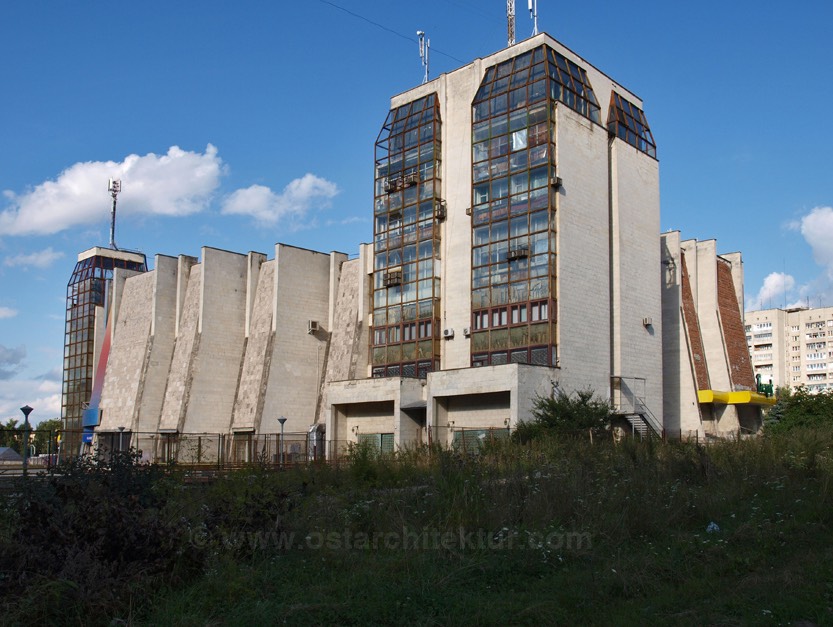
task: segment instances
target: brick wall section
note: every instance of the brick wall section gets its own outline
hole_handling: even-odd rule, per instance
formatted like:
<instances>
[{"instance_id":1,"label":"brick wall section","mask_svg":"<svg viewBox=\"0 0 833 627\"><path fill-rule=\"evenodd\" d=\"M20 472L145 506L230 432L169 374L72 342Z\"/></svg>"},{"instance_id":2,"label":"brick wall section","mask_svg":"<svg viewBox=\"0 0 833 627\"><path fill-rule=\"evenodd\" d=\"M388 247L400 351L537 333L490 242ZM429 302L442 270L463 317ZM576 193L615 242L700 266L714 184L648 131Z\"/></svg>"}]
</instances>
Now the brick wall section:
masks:
<instances>
[{"instance_id":1,"label":"brick wall section","mask_svg":"<svg viewBox=\"0 0 833 627\"><path fill-rule=\"evenodd\" d=\"M708 373L708 368L695 304L686 263L685 254L681 254L681 275L683 310L683 315L688 333L691 353L694 364L697 389L701 390L710 389L710 383Z\"/></svg>"},{"instance_id":2,"label":"brick wall section","mask_svg":"<svg viewBox=\"0 0 833 627\"><path fill-rule=\"evenodd\" d=\"M198 329L202 275L202 265L195 265L191 267L179 324L179 331L175 344L162 410L159 427L163 430L179 430L184 417L191 383L191 371L194 355L198 341Z\"/></svg>"},{"instance_id":3,"label":"brick wall section","mask_svg":"<svg viewBox=\"0 0 833 627\"><path fill-rule=\"evenodd\" d=\"M133 277L125 282L120 308L120 314L114 330L113 341L107 368L107 374L101 402L102 418L100 429L106 431L113 431L121 427L132 429L139 396L142 371L149 345L151 322L151 308L146 305L151 302L154 283L153 272Z\"/></svg>"},{"instance_id":4,"label":"brick wall section","mask_svg":"<svg viewBox=\"0 0 833 627\"><path fill-rule=\"evenodd\" d=\"M741 316L733 279L731 264L719 258L717 264L718 305L729 364L729 369L733 390L748 389L755 389L755 384L743 322Z\"/></svg>"},{"instance_id":5,"label":"brick wall section","mask_svg":"<svg viewBox=\"0 0 833 627\"><path fill-rule=\"evenodd\" d=\"M249 336L244 356L241 377L233 412L233 429L253 429L261 423L259 417L262 413L269 367L271 362L272 332L272 309L275 265L273 260L262 264L255 293L253 310Z\"/></svg>"}]
</instances>

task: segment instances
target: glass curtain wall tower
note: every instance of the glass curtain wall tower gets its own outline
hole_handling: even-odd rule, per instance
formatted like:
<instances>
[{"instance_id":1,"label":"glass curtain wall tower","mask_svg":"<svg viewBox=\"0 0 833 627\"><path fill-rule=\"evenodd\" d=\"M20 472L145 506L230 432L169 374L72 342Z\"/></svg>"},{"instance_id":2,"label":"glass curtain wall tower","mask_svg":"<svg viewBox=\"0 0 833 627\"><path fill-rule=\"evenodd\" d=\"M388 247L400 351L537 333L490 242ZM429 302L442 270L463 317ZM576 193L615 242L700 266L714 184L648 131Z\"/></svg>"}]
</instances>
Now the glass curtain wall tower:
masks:
<instances>
[{"instance_id":1,"label":"glass curtain wall tower","mask_svg":"<svg viewBox=\"0 0 833 627\"><path fill-rule=\"evenodd\" d=\"M441 198L441 122L436 93L391 110L378 137L375 148L373 316L371 338L372 377L425 377L429 371L439 370L440 350L438 335L440 314L440 233L438 223L445 218L445 205Z\"/></svg>"},{"instance_id":2,"label":"glass curtain wall tower","mask_svg":"<svg viewBox=\"0 0 833 627\"><path fill-rule=\"evenodd\" d=\"M560 102L600 125L600 109L585 70L547 46L543 45L487 69L473 102L472 121L472 304L471 366L523 363L550 366L557 365L556 302L556 216L559 181L556 160L555 103Z\"/></svg>"}]
</instances>

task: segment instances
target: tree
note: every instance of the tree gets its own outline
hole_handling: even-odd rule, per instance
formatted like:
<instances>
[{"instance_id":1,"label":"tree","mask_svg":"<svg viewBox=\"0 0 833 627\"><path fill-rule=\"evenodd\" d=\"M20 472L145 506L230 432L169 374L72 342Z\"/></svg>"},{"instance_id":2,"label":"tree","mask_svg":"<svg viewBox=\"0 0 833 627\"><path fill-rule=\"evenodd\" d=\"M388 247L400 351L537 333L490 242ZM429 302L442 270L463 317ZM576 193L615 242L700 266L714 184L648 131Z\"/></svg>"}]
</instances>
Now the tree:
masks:
<instances>
[{"instance_id":1,"label":"tree","mask_svg":"<svg viewBox=\"0 0 833 627\"><path fill-rule=\"evenodd\" d=\"M580 390L568 395L554 383L548 396L536 396L533 405L533 420L529 422L521 422L516 431L516 437L522 442L537 438L547 433L573 434L590 432L594 435L602 435L609 427L612 409L609 402L595 395L592 389Z\"/></svg>"},{"instance_id":2,"label":"tree","mask_svg":"<svg viewBox=\"0 0 833 627\"><path fill-rule=\"evenodd\" d=\"M765 426L765 433L782 433L797 427L818 427L826 425L833 426L833 389L822 390L817 393L811 393L803 386L793 389L779 389L777 401L768 414Z\"/></svg>"},{"instance_id":3,"label":"tree","mask_svg":"<svg viewBox=\"0 0 833 627\"><path fill-rule=\"evenodd\" d=\"M38 454L57 453L57 439L62 426L62 422L60 418L53 418L39 423L35 429L33 443Z\"/></svg>"},{"instance_id":4,"label":"tree","mask_svg":"<svg viewBox=\"0 0 833 627\"><path fill-rule=\"evenodd\" d=\"M22 432L23 426L18 424L18 420L10 417L5 424L0 423L0 447L10 447L19 453L21 452Z\"/></svg>"}]
</instances>

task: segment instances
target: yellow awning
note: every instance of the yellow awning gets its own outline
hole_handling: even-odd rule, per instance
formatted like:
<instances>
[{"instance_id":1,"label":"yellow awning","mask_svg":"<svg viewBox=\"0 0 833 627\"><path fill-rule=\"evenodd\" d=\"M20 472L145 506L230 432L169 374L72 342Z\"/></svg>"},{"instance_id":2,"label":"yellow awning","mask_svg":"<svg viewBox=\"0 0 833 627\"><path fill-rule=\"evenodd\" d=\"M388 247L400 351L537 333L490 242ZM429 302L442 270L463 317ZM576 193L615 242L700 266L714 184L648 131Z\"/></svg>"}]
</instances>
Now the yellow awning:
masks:
<instances>
[{"instance_id":1,"label":"yellow awning","mask_svg":"<svg viewBox=\"0 0 833 627\"><path fill-rule=\"evenodd\" d=\"M712 390L698 390L698 401L701 403L714 403L730 405L748 404L755 405L774 405L776 401L775 397L768 397L757 392L749 391L737 391L733 392Z\"/></svg>"}]
</instances>

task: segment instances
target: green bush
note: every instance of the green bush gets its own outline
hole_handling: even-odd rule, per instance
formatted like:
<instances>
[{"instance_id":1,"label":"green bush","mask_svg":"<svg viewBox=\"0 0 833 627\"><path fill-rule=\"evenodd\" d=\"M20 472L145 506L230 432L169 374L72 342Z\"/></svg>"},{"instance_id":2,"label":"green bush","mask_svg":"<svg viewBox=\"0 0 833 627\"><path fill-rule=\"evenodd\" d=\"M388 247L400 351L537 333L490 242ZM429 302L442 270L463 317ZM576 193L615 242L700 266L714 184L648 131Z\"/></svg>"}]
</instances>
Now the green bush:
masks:
<instances>
[{"instance_id":1,"label":"green bush","mask_svg":"<svg viewBox=\"0 0 833 627\"><path fill-rule=\"evenodd\" d=\"M609 430L612 408L607 401L595 395L592 389L579 390L569 395L554 384L548 396L536 396L533 405L533 421L519 423L514 436L517 441L526 442L543 437L548 434L573 435L586 435L591 432L594 436L602 435Z\"/></svg>"},{"instance_id":2,"label":"green bush","mask_svg":"<svg viewBox=\"0 0 833 627\"><path fill-rule=\"evenodd\" d=\"M769 411L765 424L765 432L772 434L783 433L799 427L810 428L833 426L833 389L822 390L817 393L811 393L803 386L794 389L786 388L779 388L777 402Z\"/></svg>"},{"instance_id":3,"label":"green bush","mask_svg":"<svg viewBox=\"0 0 833 627\"><path fill-rule=\"evenodd\" d=\"M130 606L134 597L150 590L156 584L192 574L201 567L199 555L189 549L184 521L172 514L167 507L173 492L163 468L139 464L133 453L118 453L106 462L86 457L61 465L50 477L20 480L12 497L5 502L5 529L0 541L0 592L7 618L15 616L15 608L9 606L8 600L16 599L16 610L30 622L48 624L67 621L72 615L94 623Z\"/></svg>"}]
</instances>

